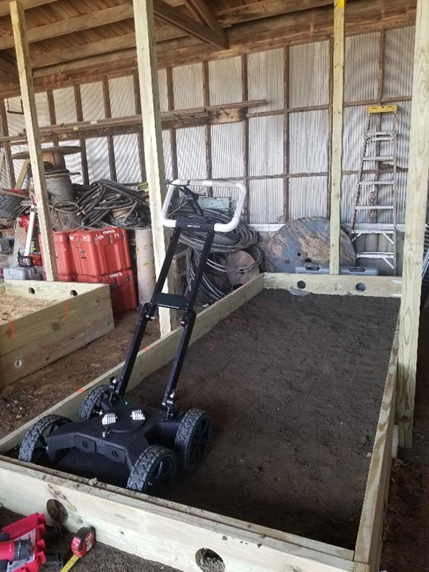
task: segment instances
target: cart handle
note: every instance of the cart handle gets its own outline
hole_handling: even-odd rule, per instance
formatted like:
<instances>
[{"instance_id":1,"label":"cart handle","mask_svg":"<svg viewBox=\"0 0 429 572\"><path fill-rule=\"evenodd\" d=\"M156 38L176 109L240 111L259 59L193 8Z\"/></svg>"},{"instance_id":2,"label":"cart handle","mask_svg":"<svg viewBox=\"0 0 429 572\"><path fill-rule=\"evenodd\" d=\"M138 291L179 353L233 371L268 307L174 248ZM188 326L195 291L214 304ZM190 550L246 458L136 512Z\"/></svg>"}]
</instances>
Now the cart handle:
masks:
<instances>
[{"instance_id":1,"label":"cart handle","mask_svg":"<svg viewBox=\"0 0 429 572\"><path fill-rule=\"evenodd\" d=\"M242 182L207 180L181 180L177 179L169 183L167 192L161 211L161 219L162 223L165 227L172 228L176 226L177 221L173 219L168 218L168 209L173 196L173 193L176 187L181 186L196 185L200 186L229 188L236 187L239 191L239 195L234 214L230 222L226 223L215 223L214 228L216 232L226 233L236 229L240 221L240 216L244 203L247 191L245 186Z\"/></svg>"}]
</instances>

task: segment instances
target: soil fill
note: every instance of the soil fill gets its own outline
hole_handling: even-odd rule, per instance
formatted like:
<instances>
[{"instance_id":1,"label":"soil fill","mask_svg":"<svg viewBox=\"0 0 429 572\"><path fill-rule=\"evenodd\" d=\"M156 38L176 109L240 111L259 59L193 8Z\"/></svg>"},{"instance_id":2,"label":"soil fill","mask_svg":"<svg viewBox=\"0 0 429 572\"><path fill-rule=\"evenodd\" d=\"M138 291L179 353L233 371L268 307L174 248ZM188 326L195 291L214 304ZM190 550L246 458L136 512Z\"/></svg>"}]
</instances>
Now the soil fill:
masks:
<instances>
[{"instance_id":1,"label":"soil fill","mask_svg":"<svg viewBox=\"0 0 429 572\"><path fill-rule=\"evenodd\" d=\"M367 479L367 475L399 307L398 300L366 297L294 296L283 290L265 290L221 322L192 346L188 353L179 385L181 408L199 407L208 411L215 422L213 448L204 465L197 472L183 476L171 492L172 500L232 517L347 548L354 548ZM131 392L132 396L150 404L160 403L169 370L168 365L153 374Z\"/></svg>"},{"instance_id":2,"label":"soil fill","mask_svg":"<svg viewBox=\"0 0 429 572\"><path fill-rule=\"evenodd\" d=\"M48 300L5 294L0 294L0 325L4 324L48 307L56 303L56 300Z\"/></svg>"}]
</instances>

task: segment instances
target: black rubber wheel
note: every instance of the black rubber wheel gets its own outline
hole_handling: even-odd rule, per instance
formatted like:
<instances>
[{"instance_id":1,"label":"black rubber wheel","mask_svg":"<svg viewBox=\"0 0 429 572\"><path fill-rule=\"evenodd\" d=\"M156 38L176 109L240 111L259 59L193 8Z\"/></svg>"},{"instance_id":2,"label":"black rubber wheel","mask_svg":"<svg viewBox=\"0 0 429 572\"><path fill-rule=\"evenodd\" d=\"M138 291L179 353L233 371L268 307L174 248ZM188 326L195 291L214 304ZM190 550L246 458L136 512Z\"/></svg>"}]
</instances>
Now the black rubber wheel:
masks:
<instances>
[{"instance_id":1,"label":"black rubber wheel","mask_svg":"<svg viewBox=\"0 0 429 572\"><path fill-rule=\"evenodd\" d=\"M175 479L177 467L176 456L172 450L156 445L147 448L139 457L132 470L128 479L127 486L128 489L153 495L161 493L167 489Z\"/></svg>"},{"instance_id":2,"label":"black rubber wheel","mask_svg":"<svg viewBox=\"0 0 429 572\"><path fill-rule=\"evenodd\" d=\"M109 387L108 385L102 385L92 390L85 398L80 408L79 413L79 421L88 421L92 418L100 415L101 411L101 401L107 394Z\"/></svg>"},{"instance_id":3,"label":"black rubber wheel","mask_svg":"<svg viewBox=\"0 0 429 572\"><path fill-rule=\"evenodd\" d=\"M64 424L70 422L70 419L56 415L49 415L44 417L34 424L26 434L21 444L18 457L20 461L32 463L40 463L47 459L46 448L46 443L45 436L51 434L55 429Z\"/></svg>"},{"instance_id":4,"label":"black rubber wheel","mask_svg":"<svg viewBox=\"0 0 429 572\"><path fill-rule=\"evenodd\" d=\"M199 468L207 457L210 449L212 438L212 421L210 416L204 411L197 409L190 409L183 417L180 423L175 439L174 450L176 453L180 467L186 471L193 471Z\"/></svg>"}]
</instances>

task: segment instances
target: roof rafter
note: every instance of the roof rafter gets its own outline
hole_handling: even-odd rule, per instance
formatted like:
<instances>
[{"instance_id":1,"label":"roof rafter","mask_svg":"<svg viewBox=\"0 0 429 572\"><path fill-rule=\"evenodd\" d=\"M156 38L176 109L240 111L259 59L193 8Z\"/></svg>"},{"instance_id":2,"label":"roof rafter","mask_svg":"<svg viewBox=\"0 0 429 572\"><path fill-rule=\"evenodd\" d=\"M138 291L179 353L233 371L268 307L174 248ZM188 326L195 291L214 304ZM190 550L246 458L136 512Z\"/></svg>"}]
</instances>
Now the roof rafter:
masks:
<instances>
[{"instance_id":1,"label":"roof rafter","mask_svg":"<svg viewBox=\"0 0 429 572\"><path fill-rule=\"evenodd\" d=\"M224 46L227 41L226 35L219 23L212 9L207 4L206 0L184 0L184 2L187 7L196 18L211 29L222 42Z\"/></svg>"},{"instance_id":2,"label":"roof rafter","mask_svg":"<svg viewBox=\"0 0 429 572\"><path fill-rule=\"evenodd\" d=\"M209 27L198 22L180 12L172 7L162 0L154 0L154 16L159 19L178 28L187 34L209 44L219 47L226 48L227 46L227 38L223 33L222 38Z\"/></svg>"},{"instance_id":3,"label":"roof rafter","mask_svg":"<svg viewBox=\"0 0 429 572\"><path fill-rule=\"evenodd\" d=\"M55 2L58 0L20 0L25 9L29 9ZM10 14L10 7L8 1L5 1L0 4L0 17L6 16Z\"/></svg>"}]
</instances>

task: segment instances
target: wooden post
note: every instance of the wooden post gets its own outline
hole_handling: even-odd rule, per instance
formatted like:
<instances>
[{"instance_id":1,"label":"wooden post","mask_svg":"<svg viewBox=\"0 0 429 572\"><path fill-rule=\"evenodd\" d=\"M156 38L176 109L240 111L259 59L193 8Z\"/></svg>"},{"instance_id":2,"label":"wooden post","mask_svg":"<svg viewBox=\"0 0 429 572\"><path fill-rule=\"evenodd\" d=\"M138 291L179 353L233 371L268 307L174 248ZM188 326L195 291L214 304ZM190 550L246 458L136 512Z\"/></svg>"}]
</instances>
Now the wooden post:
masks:
<instances>
[{"instance_id":1,"label":"wooden post","mask_svg":"<svg viewBox=\"0 0 429 572\"><path fill-rule=\"evenodd\" d=\"M398 359L398 406L397 411L399 427L399 440L400 446L411 448L416 378L421 286L421 277L427 202L429 165L429 0L418 0L417 6L411 116L408 177L406 201L406 210L403 273L403 285L400 315L400 341Z\"/></svg>"},{"instance_id":2,"label":"wooden post","mask_svg":"<svg viewBox=\"0 0 429 572\"><path fill-rule=\"evenodd\" d=\"M331 180L330 221L330 274L339 274L340 256L340 236L341 202L342 156L343 114L344 61L345 41L345 0L335 0L334 5L334 42L333 65L332 123Z\"/></svg>"},{"instance_id":3,"label":"wooden post","mask_svg":"<svg viewBox=\"0 0 429 572\"><path fill-rule=\"evenodd\" d=\"M21 92L32 172L34 191L37 203L38 220L44 256L44 263L47 281L57 281L57 269L53 239L53 234L49 207L49 203L42 155L35 99L32 73L28 43L26 33L25 15L21 2L11 1L10 7L14 38Z\"/></svg>"},{"instance_id":4,"label":"wooden post","mask_svg":"<svg viewBox=\"0 0 429 572\"><path fill-rule=\"evenodd\" d=\"M134 12L137 59L139 77L144 143L145 160L150 203L155 263L155 268L158 276L165 257L167 244L167 235L160 219L160 213L165 193L165 176L160 111L158 76L156 60L153 7L153 0L133 0ZM161 336L168 334L172 330L170 310L160 308L160 328ZM170 275L164 291L172 291L172 280Z\"/></svg>"}]
</instances>

